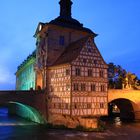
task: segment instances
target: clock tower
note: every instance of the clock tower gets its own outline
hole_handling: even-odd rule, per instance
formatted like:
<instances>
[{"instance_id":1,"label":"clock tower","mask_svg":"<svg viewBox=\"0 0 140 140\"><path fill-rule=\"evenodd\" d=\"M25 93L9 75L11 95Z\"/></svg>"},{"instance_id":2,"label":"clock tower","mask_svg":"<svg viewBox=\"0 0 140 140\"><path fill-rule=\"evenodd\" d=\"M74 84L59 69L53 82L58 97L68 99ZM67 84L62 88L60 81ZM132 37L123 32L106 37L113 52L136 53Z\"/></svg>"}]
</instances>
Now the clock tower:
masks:
<instances>
[{"instance_id":1,"label":"clock tower","mask_svg":"<svg viewBox=\"0 0 140 140\"><path fill-rule=\"evenodd\" d=\"M73 4L71 0L61 0L59 1L60 7L60 15L56 18L47 23L44 23L40 22L35 33L35 36L37 40L36 45L36 60L37 58L36 65L36 88L39 87L41 87L41 89L45 89L47 85L46 86L47 80L46 71L47 67L48 67L54 64L54 63L60 56L67 47L69 44L89 35L96 37L96 35L94 32L87 28L83 27L83 24L82 24L77 20L73 18L72 17L72 11L71 13L72 8L72 4Z\"/></svg>"}]
</instances>

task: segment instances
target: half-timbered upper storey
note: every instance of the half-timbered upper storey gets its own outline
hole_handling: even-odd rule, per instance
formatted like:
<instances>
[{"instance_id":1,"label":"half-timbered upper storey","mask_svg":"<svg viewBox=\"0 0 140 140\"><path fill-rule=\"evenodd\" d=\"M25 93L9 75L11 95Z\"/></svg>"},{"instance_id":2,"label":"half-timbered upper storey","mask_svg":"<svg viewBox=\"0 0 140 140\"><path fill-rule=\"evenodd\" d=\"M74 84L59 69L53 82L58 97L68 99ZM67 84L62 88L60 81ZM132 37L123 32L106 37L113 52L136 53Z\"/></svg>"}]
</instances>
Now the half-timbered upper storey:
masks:
<instances>
[{"instance_id":1,"label":"half-timbered upper storey","mask_svg":"<svg viewBox=\"0 0 140 140\"><path fill-rule=\"evenodd\" d=\"M77 41L72 43L68 46L66 47L64 51L61 55L53 65L53 66L49 67L49 74L48 80L49 78L49 83L48 88L53 88L53 92L49 92L51 97L56 99L54 103L54 99L52 102L52 106L57 108L56 111L58 114L58 107L61 111L64 110L71 110L66 112L68 112L72 115L76 116L84 116L91 115L89 116L102 115L107 115L107 66L100 53L95 44L92 36L87 36ZM64 105L66 98L69 100L69 106L67 102L65 105L67 108L64 109ZM59 105L56 101L61 97L62 102L59 101ZM63 109L60 107L63 106ZM64 112L61 114L65 114ZM50 109L53 110L55 109Z\"/></svg>"}]
</instances>

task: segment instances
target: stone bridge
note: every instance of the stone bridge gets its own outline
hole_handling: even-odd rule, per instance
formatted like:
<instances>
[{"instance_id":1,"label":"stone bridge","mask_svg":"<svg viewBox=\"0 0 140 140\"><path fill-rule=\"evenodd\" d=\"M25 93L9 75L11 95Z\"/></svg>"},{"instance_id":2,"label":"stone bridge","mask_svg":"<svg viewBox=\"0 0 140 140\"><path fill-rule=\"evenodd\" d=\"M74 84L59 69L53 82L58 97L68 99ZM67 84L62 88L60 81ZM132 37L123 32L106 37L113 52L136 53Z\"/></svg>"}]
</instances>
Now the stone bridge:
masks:
<instances>
[{"instance_id":1,"label":"stone bridge","mask_svg":"<svg viewBox=\"0 0 140 140\"><path fill-rule=\"evenodd\" d=\"M42 124L46 122L48 115L47 105L46 98L46 93L45 95L43 91L0 91L0 106L8 106L9 112L11 114L16 114L22 117L28 118L29 119L33 121L38 123L42 123ZM109 90L108 94L109 112L112 110L112 104L114 105L115 103L120 110L120 114L121 118L128 119L126 118L131 118L136 120L140 120L140 90Z\"/></svg>"},{"instance_id":2,"label":"stone bridge","mask_svg":"<svg viewBox=\"0 0 140 140\"><path fill-rule=\"evenodd\" d=\"M128 90L124 89L126 90L109 90L108 95L109 110L111 109L111 105L113 104L117 105L117 106L120 110L120 116L125 119L128 118L138 120L140 120L140 90Z\"/></svg>"},{"instance_id":3,"label":"stone bridge","mask_svg":"<svg viewBox=\"0 0 140 140\"><path fill-rule=\"evenodd\" d=\"M0 106L7 106L9 111L9 114L16 114L20 116L31 120L38 123L42 124L46 122L47 118L47 108L45 95L43 91L0 91Z\"/></svg>"}]
</instances>

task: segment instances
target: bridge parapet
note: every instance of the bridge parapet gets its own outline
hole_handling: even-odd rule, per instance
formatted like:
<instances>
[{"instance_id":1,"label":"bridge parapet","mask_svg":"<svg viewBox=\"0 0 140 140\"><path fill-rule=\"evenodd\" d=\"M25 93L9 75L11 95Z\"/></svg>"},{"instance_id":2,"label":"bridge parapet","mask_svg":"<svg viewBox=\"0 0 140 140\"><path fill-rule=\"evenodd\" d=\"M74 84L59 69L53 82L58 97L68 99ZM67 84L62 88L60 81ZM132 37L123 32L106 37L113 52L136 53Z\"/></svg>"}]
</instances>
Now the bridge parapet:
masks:
<instances>
[{"instance_id":1,"label":"bridge parapet","mask_svg":"<svg viewBox=\"0 0 140 140\"><path fill-rule=\"evenodd\" d=\"M140 90L117 90L119 89L116 90L112 89L114 90L109 90L108 93L108 102L110 102L115 99L121 98L125 98L131 100L135 102L140 102Z\"/></svg>"},{"instance_id":2,"label":"bridge parapet","mask_svg":"<svg viewBox=\"0 0 140 140\"><path fill-rule=\"evenodd\" d=\"M26 91L28 90L21 90L23 91L19 90L21 91L16 90L12 90L8 91L4 90L2 91L0 91L0 95L5 94L41 94L46 93L42 90L32 90Z\"/></svg>"}]
</instances>

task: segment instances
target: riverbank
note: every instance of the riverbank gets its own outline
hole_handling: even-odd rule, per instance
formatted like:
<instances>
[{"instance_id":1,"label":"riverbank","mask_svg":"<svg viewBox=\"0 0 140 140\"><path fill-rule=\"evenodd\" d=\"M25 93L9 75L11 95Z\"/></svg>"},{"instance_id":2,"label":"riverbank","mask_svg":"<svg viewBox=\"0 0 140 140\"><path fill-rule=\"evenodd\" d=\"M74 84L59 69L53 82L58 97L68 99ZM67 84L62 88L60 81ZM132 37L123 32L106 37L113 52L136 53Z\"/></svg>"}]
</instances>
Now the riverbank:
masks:
<instances>
[{"instance_id":1,"label":"riverbank","mask_svg":"<svg viewBox=\"0 0 140 140\"><path fill-rule=\"evenodd\" d=\"M130 140L139 140L140 138L140 123L133 122L131 123L125 123L121 122L119 118L114 119L116 120L109 121L105 120L106 126L106 130L103 132L87 132L71 130L67 130L63 129L64 130L56 129L51 129L47 128L47 129L43 126L37 124L18 117L12 117L4 115L1 115L0 118L0 140L47 140L82 140L98 140L102 139L107 140L125 140L123 139Z\"/></svg>"}]
</instances>

